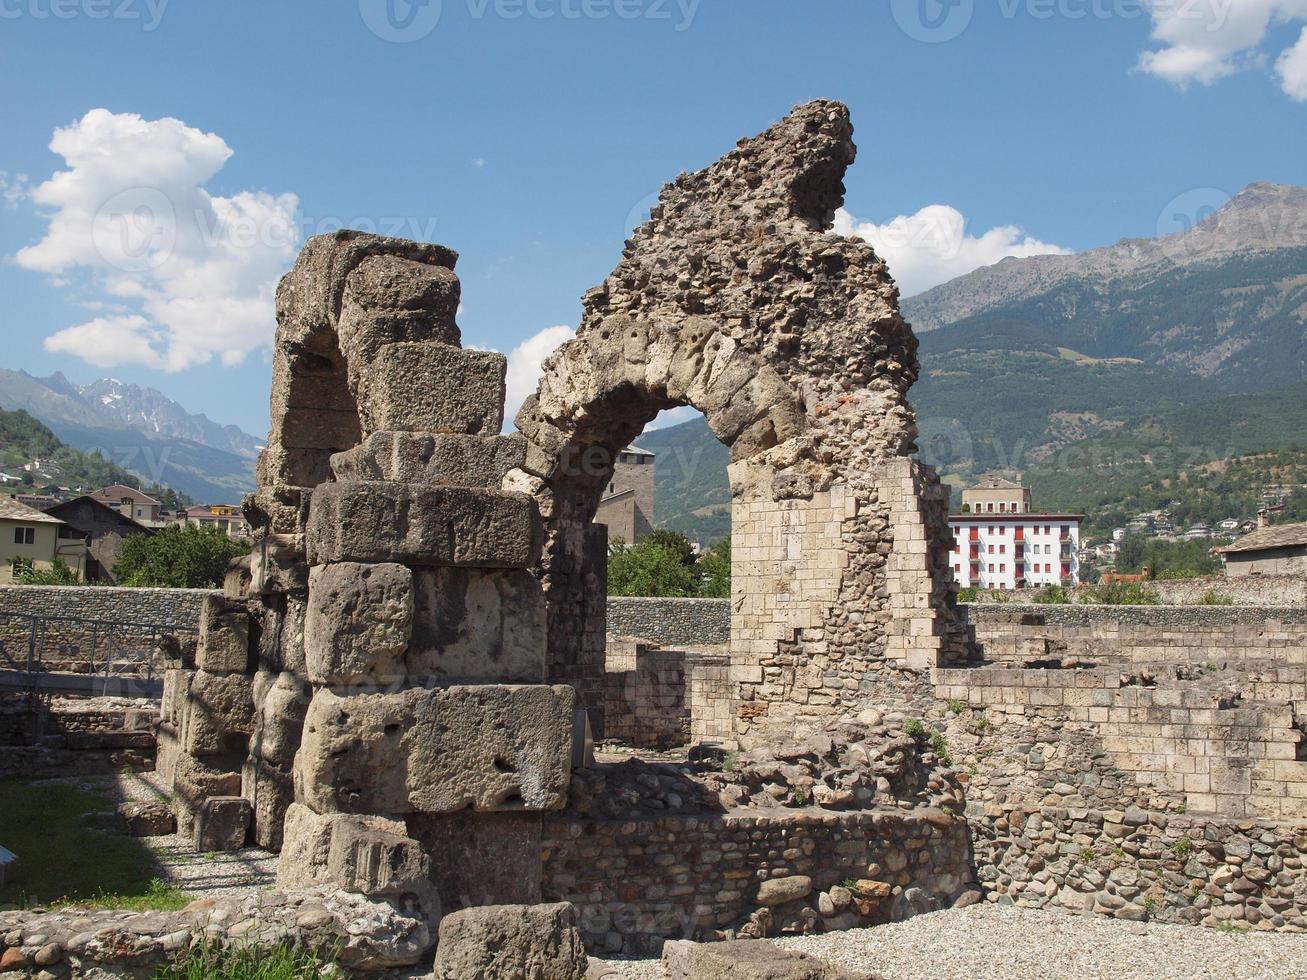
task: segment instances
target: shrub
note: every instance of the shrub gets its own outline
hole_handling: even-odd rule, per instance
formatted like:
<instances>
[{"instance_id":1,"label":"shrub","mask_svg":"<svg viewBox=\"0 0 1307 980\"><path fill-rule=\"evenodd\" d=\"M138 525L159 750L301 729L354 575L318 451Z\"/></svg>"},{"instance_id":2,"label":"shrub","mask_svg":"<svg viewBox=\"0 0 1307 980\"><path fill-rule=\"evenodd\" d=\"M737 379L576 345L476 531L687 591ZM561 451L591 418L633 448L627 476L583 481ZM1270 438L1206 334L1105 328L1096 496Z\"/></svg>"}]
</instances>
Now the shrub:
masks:
<instances>
[{"instance_id":1,"label":"shrub","mask_svg":"<svg viewBox=\"0 0 1307 980\"><path fill-rule=\"evenodd\" d=\"M925 727L922 721L918 719L910 719L905 723L904 728L905 733L914 738L922 738L925 734Z\"/></svg>"},{"instance_id":2,"label":"shrub","mask_svg":"<svg viewBox=\"0 0 1307 980\"><path fill-rule=\"evenodd\" d=\"M1198 605L1207 606L1230 606L1235 603L1232 597L1219 594L1214 590L1209 590L1198 600Z\"/></svg>"},{"instance_id":3,"label":"shrub","mask_svg":"<svg viewBox=\"0 0 1307 980\"><path fill-rule=\"evenodd\" d=\"M1049 585L1038 591L1032 598L1032 602L1039 604L1070 604L1071 598L1068 589L1059 585Z\"/></svg>"},{"instance_id":4,"label":"shrub","mask_svg":"<svg viewBox=\"0 0 1307 980\"><path fill-rule=\"evenodd\" d=\"M181 526L171 525L151 535L130 535L123 540L114 572L121 582L132 587L216 588L220 586L231 560L247 553L250 546L230 539L223 531L214 527Z\"/></svg>"},{"instance_id":5,"label":"shrub","mask_svg":"<svg viewBox=\"0 0 1307 980\"><path fill-rule=\"evenodd\" d=\"M1158 593L1153 589L1136 582L1112 582L1095 587L1089 592L1090 602L1107 605L1157 605L1161 602Z\"/></svg>"},{"instance_id":6,"label":"shrub","mask_svg":"<svg viewBox=\"0 0 1307 980\"><path fill-rule=\"evenodd\" d=\"M979 590L975 585L958 589L957 601L963 603L974 603L977 601Z\"/></svg>"}]
</instances>

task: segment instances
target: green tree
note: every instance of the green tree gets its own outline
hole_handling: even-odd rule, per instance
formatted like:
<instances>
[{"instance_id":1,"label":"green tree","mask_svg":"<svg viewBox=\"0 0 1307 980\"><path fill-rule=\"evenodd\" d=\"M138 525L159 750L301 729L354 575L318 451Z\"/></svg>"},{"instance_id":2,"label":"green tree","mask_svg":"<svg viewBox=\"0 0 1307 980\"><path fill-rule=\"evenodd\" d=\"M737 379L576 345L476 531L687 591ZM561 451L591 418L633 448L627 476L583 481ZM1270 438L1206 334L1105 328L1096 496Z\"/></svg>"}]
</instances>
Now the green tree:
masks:
<instances>
[{"instance_id":1,"label":"green tree","mask_svg":"<svg viewBox=\"0 0 1307 980\"><path fill-rule=\"evenodd\" d=\"M668 529L658 528L649 533L641 544L653 547L661 547L677 555L682 564L692 568L696 563L697 557L694 552L694 546L685 534Z\"/></svg>"},{"instance_id":2,"label":"green tree","mask_svg":"<svg viewBox=\"0 0 1307 980\"><path fill-rule=\"evenodd\" d=\"M701 585L700 594L706 598L729 598L731 594L731 538L728 536L715 544L699 559L698 564Z\"/></svg>"},{"instance_id":3,"label":"green tree","mask_svg":"<svg viewBox=\"0 0 1307 980\"><path fill-rule=\"evenodd\" d=\"M115 570L120 580L128 586L192 588L215 588L220 586L230 560L247 552L248 547L227 537L221 530L213 527L182 526L172 525L152 535L132 535L123 540Z\"/></svg>"},{"instance_id":4,"label":"green tree","mask_svg":"<svg viewBox=\"0 0 1307 980\"><path fill-rule=\"evenodd\" d=\"M13 563L13 577L16 584L36 586L70 586L84 584L79 575L60 557L56 557L48 569L38 569L31 562L16 558Z\"/></svg>"},{"instance_id":5,"label":"green tree","mask_svg":"<svg viewBox=\"0 0 1307 980\"><path fill-rule=\"evenodd\" d=\"M680 553L662 544L646 540L636 545L610 551L608 570L608 593L615 596L687 597L698 595L698 579L696 569L684 563Z\"/></svg>"}]
</instances>

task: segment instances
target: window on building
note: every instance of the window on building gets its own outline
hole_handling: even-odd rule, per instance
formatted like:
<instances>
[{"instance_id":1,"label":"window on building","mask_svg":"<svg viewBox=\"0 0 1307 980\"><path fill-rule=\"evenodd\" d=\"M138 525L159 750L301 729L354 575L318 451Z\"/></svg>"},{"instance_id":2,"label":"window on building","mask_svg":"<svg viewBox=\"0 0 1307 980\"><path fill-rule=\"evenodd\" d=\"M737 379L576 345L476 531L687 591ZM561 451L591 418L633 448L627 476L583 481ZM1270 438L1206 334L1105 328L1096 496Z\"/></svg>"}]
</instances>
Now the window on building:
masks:
<instances>
[{"instance_id":1,"label":"window on building","mask_svg":"<svg viewBox=\"0 0 1307 980\"><path fill-rule=\"evenodd\" d=\"M1006 554L1005 550L1006 546L1001 544L1000 544L998 549L1000 554Z\"/></svg>"},{"instance_id":2,"label":"window on building","mask_svg":"<svg viewBox=\"0 0 1307 980\"><path fill-rule=\"evenodd\" d=\"M993 564L989 564L988 569L990 573L994 573L995 571L995 565Z\"/></svg>"},{"instance_id":3,"label":"window on building","mask_svg":"<svg viewBox=\"0 0 1307 980\"><path fill-rule=\"evenodd\" d=\"M14 535L14 543L18 545L34 545L36 528L28 526L20 526L15 528Z\"/></svg>"},{"instance_id":4,"label":"window on building","mask_svg":"<svg viewBox=\"0 0 1307 980\"><path fill-rule=\"evenodd\" d=\"M1006 507L1005 503L1000 502L998 506L998 510L1000 513L1005 511Z\"/></svg>"},{"instance_id":5,"label":"window on building","mask_svg":"<svg viewBox=\"0 0 1307 980\"><path fill-rule=\"evenodd\" d=\"M992 513L994 510L994 505L991 501L988 505L987 510Z\"/></svg>"},{"instance_id":6,"label":"window on building","mask_svg":"<svg viewBox=\"0 0 1307 980\"><path fill-rule=\"evenodd\" d=\"M995 546L991 543L988 547L988 554L995 554Z\"/></svg>"},{"instance_id":7,"label":"window on building","mask_svg":"<svg viewBox=\"0 0 1307 980\"><path fill-rule=\"evenodd\" d=\"M1052 529L1051 526L1045 526L1043 530L1045 534L1051 534Z\"/></svg>"}]
</instances>

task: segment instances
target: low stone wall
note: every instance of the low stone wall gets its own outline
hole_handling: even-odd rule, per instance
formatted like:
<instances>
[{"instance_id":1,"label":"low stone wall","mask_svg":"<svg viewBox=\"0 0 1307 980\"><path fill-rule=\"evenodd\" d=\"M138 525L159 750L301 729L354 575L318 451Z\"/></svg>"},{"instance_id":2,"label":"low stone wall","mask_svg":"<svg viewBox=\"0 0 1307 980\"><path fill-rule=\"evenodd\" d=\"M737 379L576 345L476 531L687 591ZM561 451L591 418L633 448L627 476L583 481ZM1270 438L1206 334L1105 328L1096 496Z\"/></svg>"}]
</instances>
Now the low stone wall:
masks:
<instances>
[{"instance_id":1,"label":"low stone wall","mask_svg":"<svg viewBox=\"0 0 1307 980\"><path fill-rule=\"evenodd\" d=\"M1307 823L1294 826L1269 822L1229 822L1190 816L1171 816L1134 809L1110 811L1063 807L1013 808L991 806L971 817L977 868L990 901L1027 907L1055 907L1137 921L1143 920L1307 932L1307 892L1303 887L1307 857Z\"/></svg>"},{"instance_id":2,"label":"low stone wall","mask_svg":"<svg viewBox=\"0 0 1307 980\"><path fill-rule=\"evenodd\" d=\"M127 767L140 772L154 768L155 738L151 725L158 711L147 702L100 698L80 700L58 699L51 703L37 701L35 709L25 694L0 696L0 778L38 778L115 773Z\"/></svg>"},{"instance_id":3,"label":"low stone wall","mask_svg":"<svg viewBox=\"0 0 1307 980\"><path fill-rule=\"evenodd\" d=\"M200 610L204 598L212 590L102 587L0 586L0 613L9 615L62 617L163 626L176 626L191 631L198 629Z\"/></svg>"},{"instance_id":4,"label":"low stone wall","mask_svg":"<svg viewBox=\"0 0 1307 980\"><path fill-rule=\"evenodd\" d=\"M1147 582L1146 587L1157 593L1161 603L1167 605L1199 605L1213 595L1236 605L1268 607L1307 607L1307 575L1265 575L1228 577L1223 574L1186 579L1160 579ZM981 591L977 599L978 604L998 604L1029 601L1029 597L1039 593L1039 588L1003 592ZM1081 585L1067 590L1073 603L1094 604L1095 586Z\"/></svg>"},{"instance_id":5,"label":"low stone wall","mask_svg":"<svg viewBox=\"0 0 1307 980\"><path fill-rule=\"evenodd\" d=\"M1291 705L1245 701L1222 683L1167 681L1163 687L1129 685L1119 669L1110 667L1084 670L936 669L936 694L970 719L975 744L1005 752L1007 745L1030 746L1022 758L999 755L1005 766L996 770L988 763L982 771L989 779L1002 775L1005 800L1040 807L1048 794L1051 765L1060 764L1066 775L1053 779L1051 789L1076 806L1141 804L1155 808L1217 813L1230 818L1307 819L1307 763L1297 758L1301 736ZM1056 745L1055 762L1035 745ZM1009 762L1024 763L1025 772L1010 773Z\"/></svg>"},{"instance_id":6,"label":"low stone wall","mask_svg":"<svg viewBox=\"0 0 1307 980\"><path fill-rule=\"evenodd\" d=\"M691 647L730 643L731 607L729 599L700 599L609 597L607 609L607 631L610 636L634 637L658 645L672 647Z\"/></svg>"},{"instance_id":7,"label":"low stone wall","mask_svg":"<svg viewBox=\"0 0 1307 980\"><path fill-rule=\"evenodd\" d=\"M1226 662L1307 667L1307 608L1230 606L1195 607L1175 606L1110 606L1016 604L972 605L966 608L986 661L994 663L1027 661L1044 656L1143 663L1198 664Z\"/></svg>"},{"instance_id":8,"label":"low stone wall","mask_svg":"<svg viewBox=\"0 0 1307 980\"><path fill-rule=\"evenodd\" d=\"M675 815L649 821L585 820L563 814L545 818L543 892L546 901L571 901L580 911L581 929L592 954L656 952L665 938L711 938L716 931L740 927L763 906L771 905L772 931L854 927L953 904L972 881L966 822L940 810L835 812L814 808L772 816L735 814ZM860 911L831 889L851 881L864 881L870 895Z\"/></svg>"}]
</instances>

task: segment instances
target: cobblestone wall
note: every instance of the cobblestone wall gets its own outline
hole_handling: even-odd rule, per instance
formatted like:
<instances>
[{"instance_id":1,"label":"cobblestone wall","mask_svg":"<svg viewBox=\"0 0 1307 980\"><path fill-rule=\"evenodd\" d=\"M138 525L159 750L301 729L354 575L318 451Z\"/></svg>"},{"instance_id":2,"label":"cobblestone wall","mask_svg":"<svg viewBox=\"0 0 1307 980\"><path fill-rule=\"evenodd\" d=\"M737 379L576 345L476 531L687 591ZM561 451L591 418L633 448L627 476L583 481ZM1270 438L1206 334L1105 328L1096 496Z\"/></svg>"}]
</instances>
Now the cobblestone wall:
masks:
<instances>
[{"instance_id":1,"label":"cobblestone wall","mask_svg":"<svg viewBox=\"0 0 1307 980\"><path fill-rule=\"evenodd\" d=\"M701 599L609 597L607 607L607 631L610 636L636 637L658 645L678 647L727 644L730 638L731 602L727 599Z\"/></svg>"},{"instance_id":2,"label":"cobblestone wall","mask_svg":"<svg viewBox=\"0 0 1307 980\"><path fill-rule=\"evenodd\" d=\"M198 628L201 604L211 590L95 587L2 586L0 590L0 614L33 615L78 618L155 625L178 625L193 631Z\"/></svg>"},{"instance_id":3,"label":"cobblestone wall","mask_svg":"<svg viewBox=\"0 0 1307 980\"><path fill-rule=\"evenodd\" d=\"M1157 580L1147 583L1147 588L1157 593L1161 603L1167 605L1198 605L1214 596L1240 606L1307 606L1307 575L1265 575L1228 577L1223 574L1189 579ZM1001 604L1013 601L1021 602L1042 590L1031 589L1012 592L980 592L977 602L981 604ZM1072 602L1094 604L1095 586L1082 585L1068 590Z\"/></svg>"}]
</instances>

